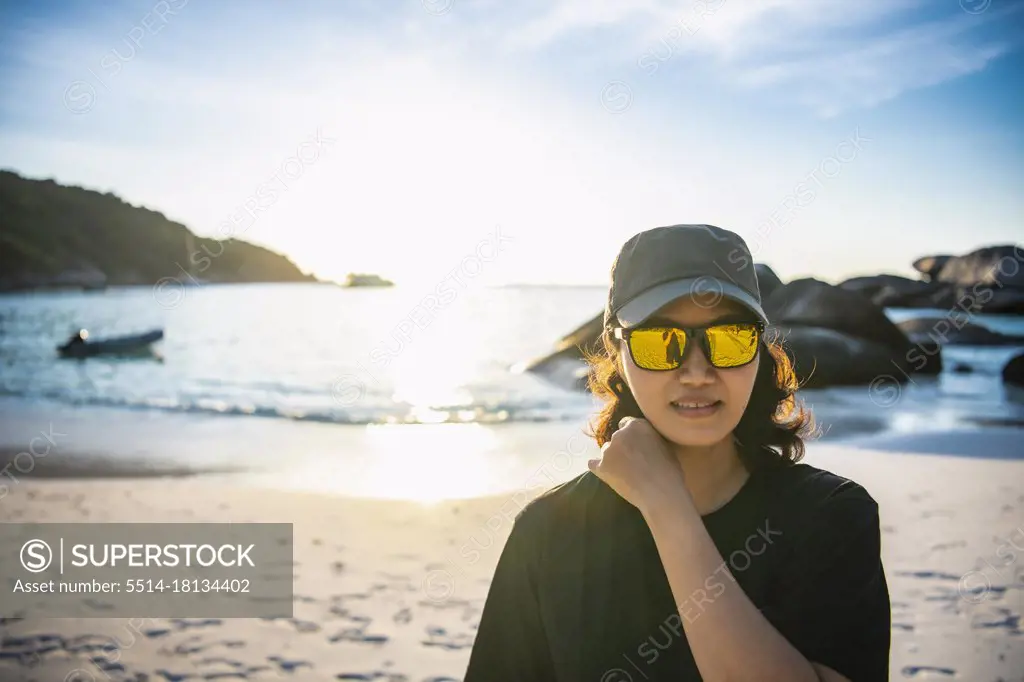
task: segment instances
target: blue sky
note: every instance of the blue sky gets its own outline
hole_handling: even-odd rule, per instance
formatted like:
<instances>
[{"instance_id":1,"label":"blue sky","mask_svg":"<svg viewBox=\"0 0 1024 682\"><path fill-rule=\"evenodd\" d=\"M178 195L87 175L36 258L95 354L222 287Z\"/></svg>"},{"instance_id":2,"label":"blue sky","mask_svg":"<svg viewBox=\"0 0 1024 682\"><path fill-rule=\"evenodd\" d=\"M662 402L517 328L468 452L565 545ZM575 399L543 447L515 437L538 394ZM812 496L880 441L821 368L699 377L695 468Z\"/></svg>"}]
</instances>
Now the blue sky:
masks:
<instances>
[{"instance_id":1,"label":"blue sky","mask_svg":"<svg viewBox=\"0 0 1024 682\"><path fill-rule=\"evenodd\" d=\"M500 229L511 241L481 276L490 281L603 283L619 245L639 229L680 222L708 222L735 230L785 278L812 275L830 281L875 271L907 274L915 256L1023 240L1024 230L1024 51L1024 3L1019 0L681 0L531 0L513 3L461 0L227 3L204 0L133 1L109 3L3 3L0 18L0 168L115 193L132 203L155 208L206 236L236 235L288 253L303 268L332 279L352 270L377 271L402 281L441 277Z\"/></svg>"}]
</instances>

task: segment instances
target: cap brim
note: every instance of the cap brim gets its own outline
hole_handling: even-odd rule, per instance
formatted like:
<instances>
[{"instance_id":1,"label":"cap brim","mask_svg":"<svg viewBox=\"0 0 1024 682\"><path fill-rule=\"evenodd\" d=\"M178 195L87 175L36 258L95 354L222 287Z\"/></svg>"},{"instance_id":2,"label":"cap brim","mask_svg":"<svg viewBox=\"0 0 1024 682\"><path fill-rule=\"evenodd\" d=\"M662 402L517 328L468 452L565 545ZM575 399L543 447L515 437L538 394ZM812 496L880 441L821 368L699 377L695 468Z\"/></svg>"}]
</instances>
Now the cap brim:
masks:
<instances>
[{"instance_id":1,"label":"cap brim","mask_svg":"<svg viewBox=\"0 0 1024 682\"><path fill-rule=\"evenodd\" d=\"M758 301L750 294L734 284L714 277L704 276L700 277L675 280L658 285L646 291L624 305L616 311L615 316L623 327L632 327L642 322L663 306L681 297L692 296L698 304L710 308L723 298L735 301L745 306L755 313L761 320L767 323L767 316Z\"/></svg>"}]
</instances>

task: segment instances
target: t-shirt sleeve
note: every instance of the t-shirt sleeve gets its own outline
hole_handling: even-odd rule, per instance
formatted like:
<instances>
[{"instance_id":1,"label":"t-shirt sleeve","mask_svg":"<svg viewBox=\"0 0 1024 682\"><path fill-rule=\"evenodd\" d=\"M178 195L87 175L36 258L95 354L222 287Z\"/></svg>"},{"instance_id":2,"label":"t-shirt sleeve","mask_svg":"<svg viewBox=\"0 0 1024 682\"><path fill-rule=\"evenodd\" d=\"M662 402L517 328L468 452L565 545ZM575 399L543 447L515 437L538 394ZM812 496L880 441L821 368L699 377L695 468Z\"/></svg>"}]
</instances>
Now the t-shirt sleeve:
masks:
<instances>
[{"instance_id":1,"label":"t-shirt sleeve","mask_svg":"<svg viewBox=\"0 0 1024 682\"><path fill-rule=\"evenodd\" d=\"M529 509L519 515L499 559L482 613L464 682L554 682L555 678L548 642L544 631L538 599L537 579L538 575L538 530L527 518Z\"/></svg>"},{"instance_id":2,"label":"t-shirt sleeve","mask_svg":"<svg viewBox=\"0 0 1024 682\"><path fill-rule=\"evenodd\" d=\"M848 484L848 489L830 498L805 518L806 527L790 547L776 582L769 587L772 598L763 614L809 661L829 667L854 682L883 682L889 679L891 616L889 594L881 560L878 505L862 487Z\"/></svg>"}]
</instances>

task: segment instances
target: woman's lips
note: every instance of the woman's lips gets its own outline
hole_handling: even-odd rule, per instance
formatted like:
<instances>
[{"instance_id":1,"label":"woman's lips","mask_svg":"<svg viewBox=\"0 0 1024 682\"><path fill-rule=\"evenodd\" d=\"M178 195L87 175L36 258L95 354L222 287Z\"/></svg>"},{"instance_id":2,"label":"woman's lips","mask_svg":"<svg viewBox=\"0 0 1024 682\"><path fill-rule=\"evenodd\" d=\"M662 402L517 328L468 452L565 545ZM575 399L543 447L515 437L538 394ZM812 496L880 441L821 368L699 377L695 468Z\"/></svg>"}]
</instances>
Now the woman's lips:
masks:
<instances>
[{"instance_id":1,"label":"woman's lips","mask_svg":"<svg viewBox=\"0 0 1024 682\"><path fill-rule=\"evenodd\" d=\"M699 401L671 401L670 406L676 414L688 418L703 418L708 417L714 414L720 409L722 405L721 401L712 401L703 400Z\"/></svg>"}]
</instances>

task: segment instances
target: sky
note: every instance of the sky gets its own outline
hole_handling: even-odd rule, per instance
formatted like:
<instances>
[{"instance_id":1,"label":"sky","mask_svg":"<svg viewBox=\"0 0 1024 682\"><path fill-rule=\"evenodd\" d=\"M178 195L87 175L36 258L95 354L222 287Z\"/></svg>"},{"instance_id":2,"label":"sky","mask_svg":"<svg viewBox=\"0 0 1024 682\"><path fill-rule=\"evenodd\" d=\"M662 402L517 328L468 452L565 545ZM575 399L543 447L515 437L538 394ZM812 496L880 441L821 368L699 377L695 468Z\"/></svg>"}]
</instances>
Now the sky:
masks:
<instances>
[{"instance_id":1,"label":"sky","mask_svg":"<svg viewBox=\"0 0 1024 682\"><path fill-rule=\"evenodd\" d=\"M0 2L0 168L117 194L130 203L158 210L204 236L243 238L285 253L305 271L334 280L351 271L376 272L400 282L436 279L472 261L484 281L603 285L620 245L637 231L674 223L710 223L736 231L784 280L809 275L828 281L881 272L912 275L911 262L919 256L1024 241L1024 0L527 0L458 0L239 2L188 0Z\"/></svg>"}]
</instances>

